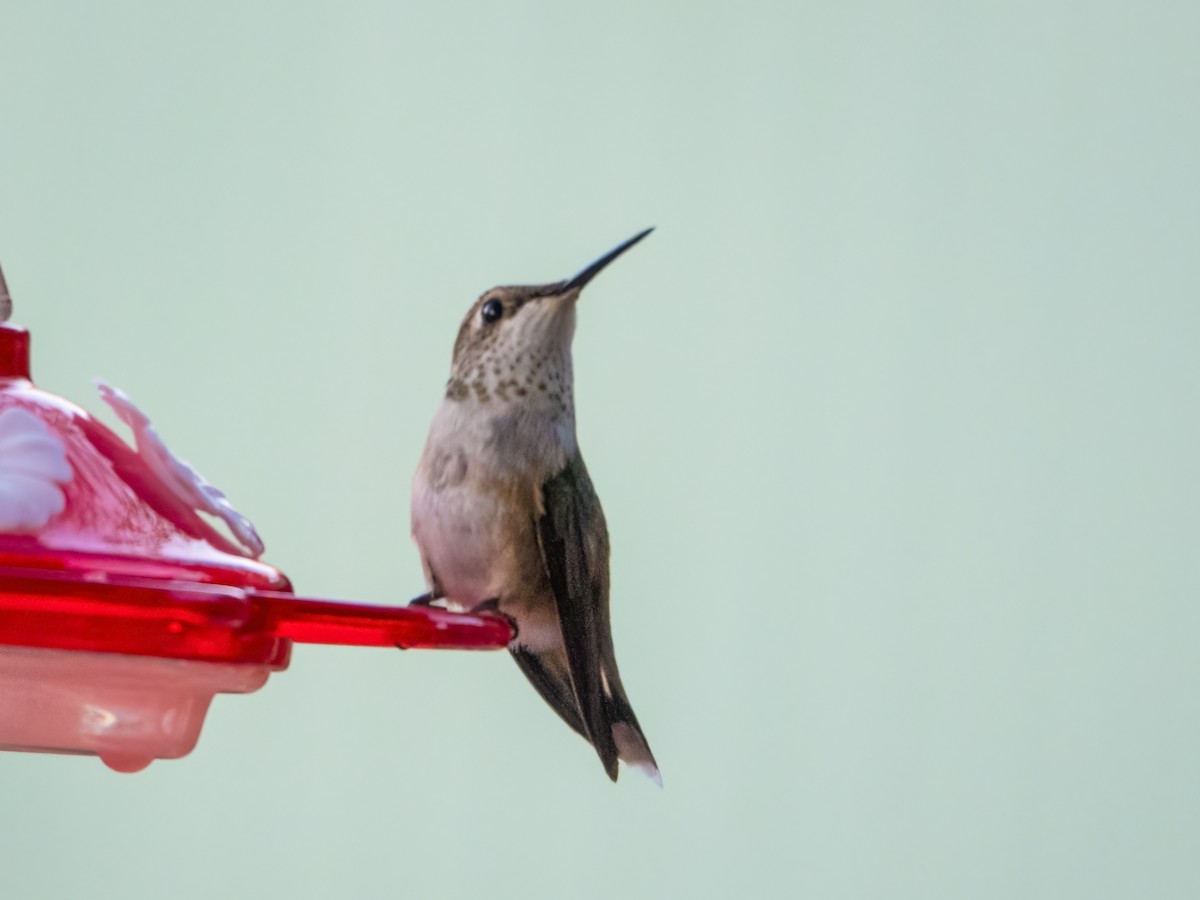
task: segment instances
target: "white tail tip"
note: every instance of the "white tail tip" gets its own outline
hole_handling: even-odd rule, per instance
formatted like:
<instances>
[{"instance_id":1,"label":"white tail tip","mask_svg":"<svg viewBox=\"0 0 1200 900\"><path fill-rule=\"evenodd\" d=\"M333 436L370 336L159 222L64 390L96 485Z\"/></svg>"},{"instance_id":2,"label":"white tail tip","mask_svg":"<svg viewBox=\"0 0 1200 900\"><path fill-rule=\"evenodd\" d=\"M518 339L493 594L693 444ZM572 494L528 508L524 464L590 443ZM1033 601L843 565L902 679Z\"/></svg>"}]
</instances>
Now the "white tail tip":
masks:
<instances>
[{"instance_id":1,"label":"white tail tip","mask_svg":"<svg viewBox=\"0 0 1200 900\"><path fill-rule=\"evenodd\" d=\"M663 784L661 774L645 739L635 727L626 722L616 722L611 729L619 758L629 766L638 770L652 780L661 788Z\"/></svg>"},{"instance_id":2,"label":"white tail tip","mask_svg":"<svg viewBox=\"0 0 1200 900\"><path fill-rule=\"evenodd\" d=\"M657 785L661 790L663 787L663 781L661 773L655 765L648 763L632 763L631 766L643 774Z\"/></svg>"}]
</instances>

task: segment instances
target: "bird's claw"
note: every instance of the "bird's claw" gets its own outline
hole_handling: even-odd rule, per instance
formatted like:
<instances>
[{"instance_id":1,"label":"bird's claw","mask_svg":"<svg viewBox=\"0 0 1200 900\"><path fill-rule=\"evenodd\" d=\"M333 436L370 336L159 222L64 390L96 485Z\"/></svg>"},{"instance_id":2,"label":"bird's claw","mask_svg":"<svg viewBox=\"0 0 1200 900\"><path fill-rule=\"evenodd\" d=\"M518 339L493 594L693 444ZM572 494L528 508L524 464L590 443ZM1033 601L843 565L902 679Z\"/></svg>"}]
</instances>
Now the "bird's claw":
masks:
<instances>
[{"instance_id":1,"label":"bird's claw","mask_svg":"<svg viewBox=\"0 0 1200 900\"><path fill-rule=\"evenodd\" d=\"M519 630L516 620L511 616L501 610L499 598L491 598L477 604L469 610L469 614L476 615L493 614L504 618L508 623L514 639L516 638Z\"/></svg>"},{"instance_id":2,"label":"bird's claw","mask_svg":"<svg viewBox=\"0 0 1200 900\"><path fill-rule=\"evenodd\" d=\"M499 612L499 598L492 598L487 600L482 601L474 606L469 610L469 614L476 615L489 612Z\"/></svg>"}]
</instances>

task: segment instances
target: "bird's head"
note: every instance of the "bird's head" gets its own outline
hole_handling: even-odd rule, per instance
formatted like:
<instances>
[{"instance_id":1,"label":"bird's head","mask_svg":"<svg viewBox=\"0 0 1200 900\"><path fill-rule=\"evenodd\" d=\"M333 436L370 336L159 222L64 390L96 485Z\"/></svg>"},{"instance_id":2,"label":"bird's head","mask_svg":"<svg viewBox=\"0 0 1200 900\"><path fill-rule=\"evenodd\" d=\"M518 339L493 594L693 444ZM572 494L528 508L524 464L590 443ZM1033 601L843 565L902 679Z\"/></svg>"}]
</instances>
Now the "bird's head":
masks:
<instances>
[{"instance_id":1,"label":"bird's head","mask_svg":"<svg viewBox=\"0 0 1200 900\"><path fill-rule=\"evenodd\" d=\"M611 262L654 230L648 229L627 240L571 278L543 285L494 287L480 296L465 316L455 344L451 377L446 388L448 399L510 405L558 407L568 412L573 404L572 387L571 344L574 332L576 303L585 285Z\"/></svg>"}]
</instances>

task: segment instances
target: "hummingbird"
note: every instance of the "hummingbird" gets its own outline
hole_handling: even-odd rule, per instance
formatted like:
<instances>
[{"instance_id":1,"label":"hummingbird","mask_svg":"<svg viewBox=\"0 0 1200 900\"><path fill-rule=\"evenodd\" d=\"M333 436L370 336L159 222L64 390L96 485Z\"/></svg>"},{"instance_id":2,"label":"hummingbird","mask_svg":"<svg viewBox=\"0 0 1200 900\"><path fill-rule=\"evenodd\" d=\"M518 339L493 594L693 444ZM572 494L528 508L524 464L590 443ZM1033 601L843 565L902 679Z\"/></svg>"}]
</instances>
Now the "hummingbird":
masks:
<instances>
[{"instance_id":1,"label":"hummingbird","mask_svg":"<svg viewBox=\"0 0 1200 900\"><path fill-rule=\"evenodd\" d=\"M437 603L462 612L499 611L515 625L509 653L544 701L573 729L593 745L610 779L617 781L619 759L645 773L661 786L659 769L626 694L617 666L610 626L610 546L604 514L578 445L573 391L572 342L580 293L598 273L654 230L648 229L625 241L569 279L541 285L496 287L482 293L464 317L454 347L451 372L412 483L411 531L419 550L429 592L412 603L423 605Z\"/></svg>"}]
</instances>

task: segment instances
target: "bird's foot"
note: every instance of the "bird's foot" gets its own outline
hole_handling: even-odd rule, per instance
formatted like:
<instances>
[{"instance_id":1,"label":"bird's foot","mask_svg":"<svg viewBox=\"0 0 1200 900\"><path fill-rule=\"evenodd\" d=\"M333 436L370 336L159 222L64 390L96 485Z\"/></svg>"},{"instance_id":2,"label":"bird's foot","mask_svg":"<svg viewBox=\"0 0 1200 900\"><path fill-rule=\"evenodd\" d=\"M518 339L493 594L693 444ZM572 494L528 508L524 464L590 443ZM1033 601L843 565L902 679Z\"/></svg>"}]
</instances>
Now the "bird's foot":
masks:
<instances>
[{"instance_id":1,"label":"bird's foot","mask_svg":"<svg viewBox=\"0 0 1200 900\"><path fill-rule=\"evenodd\" d=\"M476 615L487 612L499 612L499 598L492 598L487 600L482 601L474 606L469 610L469 614Z\"/></svg>"},{"instance_id":2,"label":"bird's foot","mask_svg":"<svg viewBox=\"0 0 1200 900\"><path fill-rule=\"evenodd\" d=\"M469 614L474 615L491 613L501 616L508 621L514 640L518 633L518 626L516 620L511 616L500 610L500 603L499 598L491 598L477 604L469 610Z\"/></svg>"},{"instance_id":3,"label":"bird's foot","mask_svg":"<svg viewBox=\"0 0 1200 900\"><path fill-rule=\"evenodd\" d=\"M432 593L426 593L411 600L407 605L411 607L431 607L434 602L442 598L435 597Z\"/></svg>"}]
</instances>

